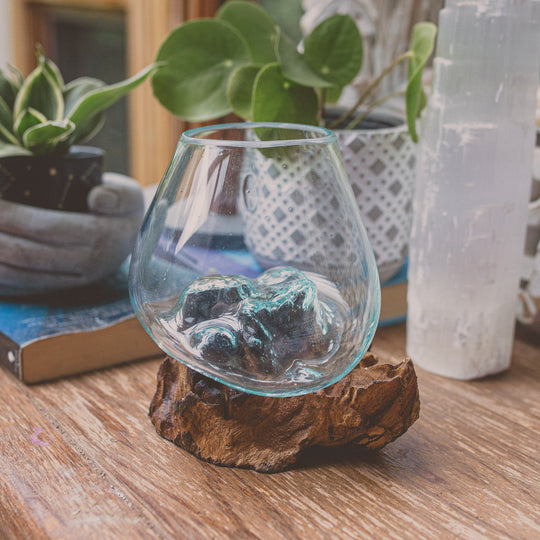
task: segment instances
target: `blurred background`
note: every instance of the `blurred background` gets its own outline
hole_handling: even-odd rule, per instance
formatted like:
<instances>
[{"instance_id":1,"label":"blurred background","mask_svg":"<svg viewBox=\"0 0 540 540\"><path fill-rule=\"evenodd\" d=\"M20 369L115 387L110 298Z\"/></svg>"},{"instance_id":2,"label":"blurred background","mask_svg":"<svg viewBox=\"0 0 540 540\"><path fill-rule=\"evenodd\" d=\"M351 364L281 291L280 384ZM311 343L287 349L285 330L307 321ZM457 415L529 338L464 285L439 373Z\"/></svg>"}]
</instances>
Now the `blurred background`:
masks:
<instances>
[{"instance_id":1,"label":"blurred background","mask_svg":"<svg viewBox=\"0 0 540 540\"><path fill-rule=\"evenodd\" d=\"M163 39L170 30L185 20L213 15L224 0L0 0L0 67L12 63L26 75L35 67L35 43L41 43L47 53L59 66L67 82L78 76L91 76L113 83L133 74L152 62ZM108 111L106 126L91 143L107 150L106 170L129 174L145 185L156 183L161 179L181 132L189 126L171 116L153 99L150 84L146 83ZM306 12L302 26L307 30L332 12L348 13L356 19L365 39L365 61L359 81L368 80L398 54L406 50L413 24L420 20L436 20L444 0L302 0ZM386 82L398 88L405 76L404 71Z\"/></svg>"}]
</instances>

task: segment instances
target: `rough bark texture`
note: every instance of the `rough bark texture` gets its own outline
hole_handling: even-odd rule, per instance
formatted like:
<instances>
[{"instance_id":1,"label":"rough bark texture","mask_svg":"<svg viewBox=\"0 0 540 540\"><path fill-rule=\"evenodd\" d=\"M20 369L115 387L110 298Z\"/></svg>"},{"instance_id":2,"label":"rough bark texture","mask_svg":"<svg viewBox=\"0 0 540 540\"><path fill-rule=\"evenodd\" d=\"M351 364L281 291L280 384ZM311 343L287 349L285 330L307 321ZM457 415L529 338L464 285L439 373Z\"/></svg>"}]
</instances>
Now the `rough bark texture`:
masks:
<instances>
[{"instance_id":1,"label":"rough bark texture","mask_svg":"<svg viewBox=\"0 0 540 540\"><path fill-rule=\"evenodd\" d=\"M381 363L375 355L368 353L351 373L336 384L312 394L287 398L264 397L240 392L193 372L178 362L167 357L160 366L156 393L150 406L150 417L159 434L199 458L218 465L246 468L269 473L281 471L294 465L305 450L312 447L354 445L377 450L405 432L419 416L419 399L416 375L411 361L407 359L398 364Z\"/></svg>"}]
</instances>

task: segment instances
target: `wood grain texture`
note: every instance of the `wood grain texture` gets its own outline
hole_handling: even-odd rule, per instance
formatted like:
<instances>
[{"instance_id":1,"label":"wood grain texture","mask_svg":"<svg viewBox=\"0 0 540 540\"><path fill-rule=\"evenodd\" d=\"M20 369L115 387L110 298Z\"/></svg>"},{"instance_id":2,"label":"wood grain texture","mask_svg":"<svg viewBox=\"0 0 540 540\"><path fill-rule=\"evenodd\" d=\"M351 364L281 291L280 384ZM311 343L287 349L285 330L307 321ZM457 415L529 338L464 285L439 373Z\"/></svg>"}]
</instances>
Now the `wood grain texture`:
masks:
<instances>
[{"instance_id":1,"label":"wood grain texture","mask_svg":"<svg viewBox=\"0 0 540 540\"><path fill-rule=\"evenodd\" d=\"M380 449L400 436L418 419L420 406L416 374L409 358L395 364L382 361L371 353L367 353L355 369L336 383L320 391L304 395L285 398L272 398L244 393L196 373L168 356L164 359L158 371L156 392L151 402L149 414L158 434L201 459L217 465L245 468L268 473L280 472L295 465L308 449L318 447L334 447L350 445L372 449Z\"/></svg>"},{"instance_id":2,"label":"wood grain texture","mask_svg":"<svg viewBox=\"0 0 540 540\"><path fill-rule=\"evenodd\" d=\"M106 472L86 455L84 447L76 444L64 433L61 425L31 397L30 392L21 384L14 386L12 376L2 372L0 387L2 410L0 421L0 471L0 538L25 537L31 538L64 536L79 537L88 537L95 533L97 525L102 524L114 535L130 534L138 537L144 522L142 516L131 508L120 487L110 480Z\"/></svg>"},{"instance_id":3,"label":"wood grain texture","mask_svg":"<svg viewBox=\"0 0 540 540\"><path fill-rule=\"evenodd\" d=\"M147 416L147 407L154 392L159 360L139 363L27 388L8 373L0 370L0 538L258 538L309 539L378 537L391 538L540 538L540 348L518 340L515 347L513 367L509 372L477 382L452 381L417 369L422 407L420 419L404 435L380 451L344 450L315 451L306 456L298 469L269 476L247 470L221 468L200 461L159 437ZM403 325L378 330L373 349L380 357L403 358L405 333ZM44 430L39 438L51 444L42 447L30 442L36 426Z\"/></svg>"}]
</instances>

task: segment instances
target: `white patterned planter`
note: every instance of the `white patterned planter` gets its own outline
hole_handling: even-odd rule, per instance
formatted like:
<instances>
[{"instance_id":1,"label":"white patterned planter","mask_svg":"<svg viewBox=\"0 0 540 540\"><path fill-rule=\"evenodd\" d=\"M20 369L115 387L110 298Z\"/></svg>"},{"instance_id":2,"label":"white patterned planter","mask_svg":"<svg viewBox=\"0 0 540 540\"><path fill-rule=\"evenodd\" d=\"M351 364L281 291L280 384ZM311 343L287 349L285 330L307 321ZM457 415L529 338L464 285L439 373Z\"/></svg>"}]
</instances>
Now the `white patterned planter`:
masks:
<instances>
[{"instance_id":1,"label":"white patterned planter","mask_svg":"<svg viewBox=\"0 0 540 540\"><path fill-rule=\"evenodd\" d=\"M240 202L240 210L246 225L245 242L263 269L279 264L293 263L299 267L310 268L322 254L334 261L336 268L344 267L357 256L349 251L351 243L346 241L349 228L346 220L335 219L340 212L339 203L330 196L325 196L326 164L315 156L310 160L286 166L263 159L250 161L255 169L243 170L244 200ZM345 168L369 238L375 254L381 282L385 281L397 272L407 257L410 232L415 159L415 148L404 125L392 128L336 131ZM250 189L250 175L257 178L258 190Z\"/></svg>"},{"instance_id":2,"label":"white patterned planter","mask_svg":"<svg viewBox=\"0 0 540 540\"><path fill-rule=\"evenodd\" d=\"M409 136L406 125L389 128L370 130L336 130L345 168L351 184L370 241L374 251L381 282L385 281L394 275L404 263L408 253L408 245L412 220L412 202L416 156L416 147Z\"/></svg>"},{"instance_id":3,"label":"white patterned planter","mask_svg":"<svg viewBox=\"0 0 540 540\"><path fill-rule=\"evenodd\" d=\"M321 261L329 261L333 271L346 271L350 264L356 262L358 255L351 247L359 243L350 237L356 230L347 211L341 209L340 203L335 196L334 174L332 165L313 152L310 156L302 155L301 159L292 161L278 159L268 160L256 149L247 167L242 171L243 193L239 206L245 224L244 239L249 250L263 268L291 264L299 268L309 270L317 268Z\"/></svg>"}]
</instances>

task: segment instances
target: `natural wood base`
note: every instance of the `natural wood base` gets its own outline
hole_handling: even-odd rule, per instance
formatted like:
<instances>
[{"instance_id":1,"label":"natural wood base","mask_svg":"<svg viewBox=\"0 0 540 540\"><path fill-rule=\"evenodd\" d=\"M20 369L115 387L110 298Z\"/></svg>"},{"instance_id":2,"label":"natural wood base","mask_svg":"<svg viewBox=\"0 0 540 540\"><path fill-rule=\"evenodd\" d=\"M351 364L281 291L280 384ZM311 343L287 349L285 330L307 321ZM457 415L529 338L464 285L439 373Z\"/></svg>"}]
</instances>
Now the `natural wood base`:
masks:
<instances>
[{"instance_id":1,"label":"natural wood base","mask_svg":"<svg viewBox=\"0 0 540 540\"><path fill-rule=\"evenodd\" d=\"M286 398L265 397L240 392L196 373L169 357L165 358L159 369L157 390L150 406L150 418L160 435L203 460L220 465L253 469L262 472L273 473L291 467L309 447L354 445L377 450L405 432L419 416L419 396L416 376L412 362L408 358L398 364L381 363L375 355L368 353L351 373L336 384L312 394Z\"/></svg>"}]
</instances>

